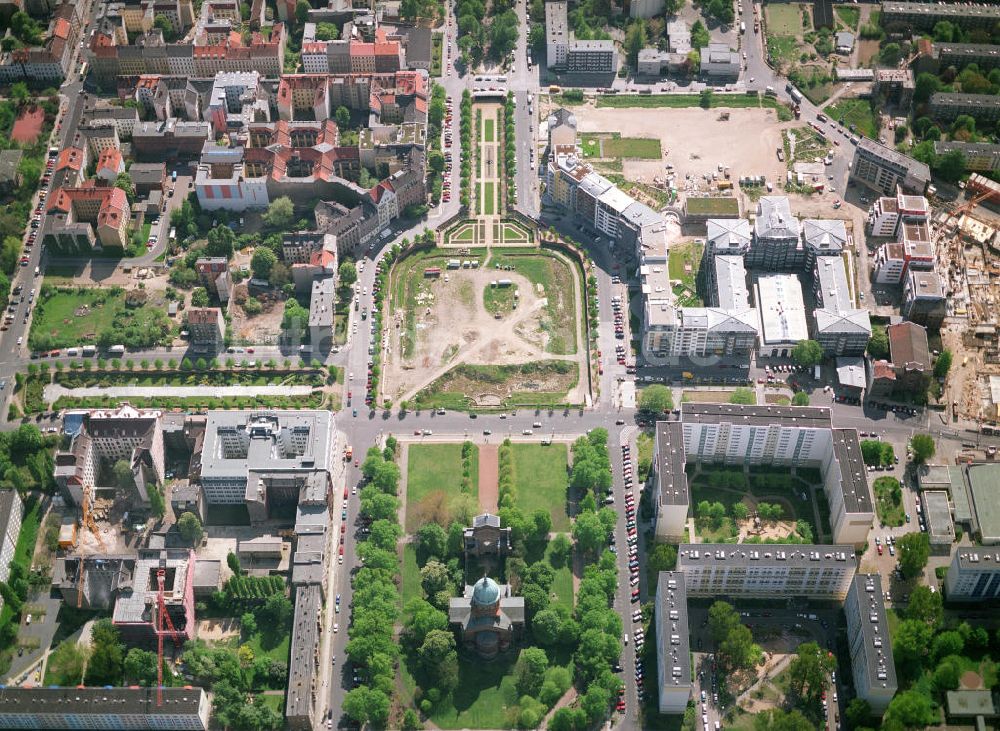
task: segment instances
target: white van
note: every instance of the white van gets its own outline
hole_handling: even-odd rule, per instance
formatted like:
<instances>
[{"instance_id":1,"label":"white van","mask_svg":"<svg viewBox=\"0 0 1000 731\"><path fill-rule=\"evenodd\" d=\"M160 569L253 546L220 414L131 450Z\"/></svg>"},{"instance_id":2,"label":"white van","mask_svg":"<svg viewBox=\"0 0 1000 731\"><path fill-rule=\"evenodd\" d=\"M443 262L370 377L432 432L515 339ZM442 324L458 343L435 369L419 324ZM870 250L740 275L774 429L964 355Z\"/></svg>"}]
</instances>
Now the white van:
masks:
<instances>
[{"instance_id":1,"label":"white van","mask_svg":"<svg viewBox=\"0 0 1000 731\"><path fill-rule=\"evenodd\" d=\"M75 347L71 347L66 350L66 355L71 357L76 356L79 354L79 349Z\"/></svg>"}]
</instances>

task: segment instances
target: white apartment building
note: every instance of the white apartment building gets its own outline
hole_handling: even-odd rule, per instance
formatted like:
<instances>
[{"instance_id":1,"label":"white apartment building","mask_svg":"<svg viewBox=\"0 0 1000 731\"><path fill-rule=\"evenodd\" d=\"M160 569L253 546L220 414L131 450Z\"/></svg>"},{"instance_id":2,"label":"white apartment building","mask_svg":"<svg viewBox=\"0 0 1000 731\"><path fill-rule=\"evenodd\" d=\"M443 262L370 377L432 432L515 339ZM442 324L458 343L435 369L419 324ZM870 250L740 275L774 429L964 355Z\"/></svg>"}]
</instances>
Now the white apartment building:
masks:
<instances>
[{"instance_id":1,"label":"white apartment building","mask_svg":"<svg viewBox=\"0 0 1000 731\"><path fill-rule=\"evenodd\" d=\"M681 544L678 548L677 571L685 576L687 596L712 598L726 596L740 598L806 597L810 599L843 600L847 595L856 572L856 562L853 545Z\"/></svg>"},{"instance_id":2,"label":"white apartment building","mask_svg":"<svg viewBox=\"0 0 1000 731\"><path fill-rule=\"evenodd\" d=\"M946 575L946 597L952 602L981 602L994 600L1000 597L1000 551L995 546L987 547L960 548L955 553Z\"/></svg>"},{"instance_id":3,"label":"white apartment building","mask_svg":"<svg viewBox=\"0 0 1000 731\"><path fill-rule=\"evenodd\" d=\"M0 581L6 582L10 575L10 567L13 560L18 539L23 515L23 504L17 491L12 489L0 491ZM0 596L0 608L3 608L4 600Z\"/></svg>"},{"instance_id":4,"label":"white apartment building","mask_svg":"<svg viewBox=\"0 0 1000 731\"><path fill-rule=\"evenodd\" d=\"M545 3L545 11L547 64L548 68L560 68L565 66L567 62L570 40L568 24L568 2L564 0L553 0Z\"/></svg>"},{"instance_id":5,"label":"white apartment building","mask_svg":"<svg viewBox=\"0 0 1000 731\"><path fill-rule=\"evenodd\" d=\"M758 277L756 287L757 310L760 318L760 341L758 351L760 357L789 357L796 344L809 338L809 332L801 286L798 277L793 274L771 274Z\"/></svg>"},{"instance_id":6,"label":"white apartment building","mask_svg":"<svg viewBox=\"0 0 1000 731\"><path fill-rule=\"evenodd\" d=\"M664 539L681 537L690 507L690 497L684 465L690 462L748 467L764 465L816 467L821 471L835 542L859 545L865 543L874 517L874 508L856 430L832 428L829 409L817 407L745 406L739 405L684 403L679 422L657 423L653 462L656 484L657 536Z\"/></svg>"},{"instance_id":7,"label":"white apartment building","mask_svg":"<svg viewBox=\"0 0 1000 731\"><path fill-rule=\"evenodd\" d=\"M854 687L858 697L868 701L874 713L880 715L885 711L898 688L880 575L876 574L858 574L853 579L844 604Z\"/></svg>"},{"instance_id":8,"label":"white apartment building","mask_svg":"<svg viewBox=\"0 0 1000 731\"><path fill-rule=\"evenodd\" d=\"M657 664L659 684L659 711L663 714L684 714L693 689L685 578L682 572L659 572L656 593L655 625L657 648Z\"/></svg>"}]
</instances>

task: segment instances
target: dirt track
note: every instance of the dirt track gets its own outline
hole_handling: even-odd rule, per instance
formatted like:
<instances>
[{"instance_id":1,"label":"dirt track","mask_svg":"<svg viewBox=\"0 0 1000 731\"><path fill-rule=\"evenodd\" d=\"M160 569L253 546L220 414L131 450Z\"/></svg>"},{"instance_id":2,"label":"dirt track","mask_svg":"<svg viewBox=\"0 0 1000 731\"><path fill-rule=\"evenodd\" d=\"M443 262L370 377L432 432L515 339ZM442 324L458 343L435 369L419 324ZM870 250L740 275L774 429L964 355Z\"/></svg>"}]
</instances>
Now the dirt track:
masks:
<instances>
[{"instance_id":1,"label":"dirt track","mask_svg":"<svg viewBox=\"0 0 1000 731\"><path fill-rule=\"evenodd\" d=\"M485 512L497 515L498 507L498 446L494 444L480 444L479 448L478 471L478 487L480 508Z\"/></svg>"}]
</instances>

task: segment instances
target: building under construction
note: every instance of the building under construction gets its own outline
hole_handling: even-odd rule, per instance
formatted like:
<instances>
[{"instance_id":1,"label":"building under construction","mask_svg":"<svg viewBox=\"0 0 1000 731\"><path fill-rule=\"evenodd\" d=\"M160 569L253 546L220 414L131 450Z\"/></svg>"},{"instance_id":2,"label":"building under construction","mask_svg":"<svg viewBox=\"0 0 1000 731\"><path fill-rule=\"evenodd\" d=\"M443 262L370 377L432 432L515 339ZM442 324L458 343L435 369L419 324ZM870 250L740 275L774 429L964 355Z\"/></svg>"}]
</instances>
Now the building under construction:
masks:
<instances>
[{"instance_id":1,"label":"building under construction","mask_svg":"<svg viewBox=\"0 0 1000 731\"><path fill-rule=\"evenodd\" d=\"M112 609L112 621L120 630L124 641L130 645L151 645L157 642L157 607L159 599L159 571L163 572L164 581L163 594L165 609L178 638L183 641L193 638L195 626L194 601L194 575L196 562L193 551L184 549L151 550L143 549L136 555L110 555L72 556L57 560L53 575L53 583L62 593L65 601L71 605L94 609Z\"/></svg>"}]
</instances>

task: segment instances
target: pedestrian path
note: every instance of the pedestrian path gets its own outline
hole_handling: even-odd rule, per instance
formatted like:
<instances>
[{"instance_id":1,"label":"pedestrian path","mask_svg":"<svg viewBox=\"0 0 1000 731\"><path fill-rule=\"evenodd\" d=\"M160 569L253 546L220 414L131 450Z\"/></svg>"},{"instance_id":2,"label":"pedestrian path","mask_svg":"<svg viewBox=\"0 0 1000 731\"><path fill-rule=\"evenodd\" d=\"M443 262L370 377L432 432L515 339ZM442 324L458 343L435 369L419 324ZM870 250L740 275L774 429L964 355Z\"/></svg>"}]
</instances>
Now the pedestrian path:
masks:
<instances>
[{"instance_id":1,"label":"pedestrian path","mask_svg":"<svg viewBox=\"0 0 1000 731\"><path fill-rule=\"evenodd\" d=\"M77 398L98 397L126 398L131 397L219 397L288 396L303 396L312 393L314 387L307 385L270 385L248 386L244 385L222 386L131 386L109 387L86 387L68 388L58 384L49 384L44 387L43 396L47 403L52 403L64 396Z\"/></svg>"}]
</instances>

